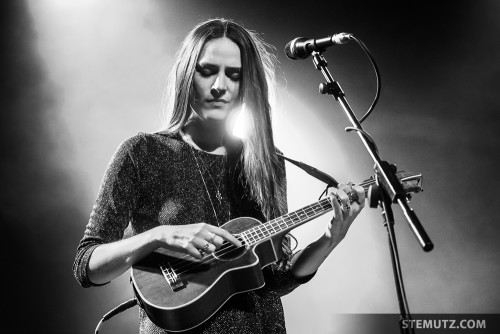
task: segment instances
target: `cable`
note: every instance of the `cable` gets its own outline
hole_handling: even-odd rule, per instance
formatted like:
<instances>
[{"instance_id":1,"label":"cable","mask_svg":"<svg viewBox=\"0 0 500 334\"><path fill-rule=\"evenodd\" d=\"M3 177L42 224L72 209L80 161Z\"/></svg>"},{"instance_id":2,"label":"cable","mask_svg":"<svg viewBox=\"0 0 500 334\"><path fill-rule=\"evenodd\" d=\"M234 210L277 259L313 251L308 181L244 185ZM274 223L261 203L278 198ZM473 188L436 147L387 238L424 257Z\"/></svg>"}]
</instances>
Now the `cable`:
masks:
<instances>
[{"instance_id":1,"label":"cable","mask_svg":"<svg viewBox=\"0 0 500 334\"><path fill-rule=\"evenodd\" d=\"M320 195L318 199L319 202L325 194L326 195L328 191L328 188L331 186L327 185L325 189Z\"/></svg>"},{"instance_id":2,"label":"cable","mask_svg":"<svg viewBox=\"0 0 500 334\"><path fill-rule=\"evenodd\" d=\"M137 298L133 298L119 305L104 315L102 319L99 322L95 330L95 334L99 334L99 329L104 321L108 320L114 316L136 305L137 303Z\"/></svg>"},{"instance_id":3,"label":"cable","mask_svg":"<svg viewBox=\"0 0 500 334\"><path fill-rule=\"evenodd\" d=\"M372 146L378 156L378 153L379 155L378 148L376 145L374 140L373 139L365 130L356 128L354 127L346 127L345 130L347 132L353 131L357 131L363 135Z\"/></svg>"},{"instance_id":4,"label":"cable","mask_svg":"<svg viewBox=\"0 0 500 334\"><path fill-rule=\"evenodd\" d=\"M370 60L375 72L377 85L376 93L373 101L367 112L363 115L359 121L359 123L361 123L370 115L378 101L380 95L381 87L381 82L380 73L377 65L369 50L363 42L352 35L350 35L350 39L355 40L368 57Z\"/></svg>"}]
</instances>

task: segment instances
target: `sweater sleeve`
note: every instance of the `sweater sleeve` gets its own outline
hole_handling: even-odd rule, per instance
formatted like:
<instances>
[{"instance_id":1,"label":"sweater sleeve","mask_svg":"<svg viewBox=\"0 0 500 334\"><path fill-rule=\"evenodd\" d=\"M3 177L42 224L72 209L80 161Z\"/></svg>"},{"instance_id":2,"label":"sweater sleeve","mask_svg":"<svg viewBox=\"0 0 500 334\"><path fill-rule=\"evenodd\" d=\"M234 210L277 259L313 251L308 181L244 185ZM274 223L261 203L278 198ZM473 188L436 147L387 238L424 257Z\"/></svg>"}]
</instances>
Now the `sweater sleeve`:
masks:
<instances>
[{"instance_id":1,"label":"sweater sleeve","mask_svg":"<svg viewBox=\"0 0 500 334\"><path fill-rule=\"evenodd\" d=\"M98 286L89 280L87 273L89 260L93 251L101 244L110 243L122 239L131 218L134 207L137 200L138 187L140 183L137 162L134 158L134 151L137 147L141 139L139 135L126 140L120 145L110 161L104 176L86 228L83 236L77 248L76 257L73 266L73 272L79 284L83 287Z\"/></svg>"},{"instance_id":2,"label":"sweater sleeve","mask_svg":"<svg viewBox=\"0 0 500 334\"><path fill-rule=\"evenodd\" d=\"M292 275L291 268L292 258L297 255L301 251L294 252L290 241L295 238L289 233L284 236L282 244L282 258L272 265L270 267L273 277L271 281L272 286L276 293L281 297L291 292L300 285L306 283L315 276L316 272L313 273L307 277L297 278ZM279 164L283 177L284 182L282 187L283 205L281 209L281 214L286 214L288 211L287 198L286 175L285 160L279 155ZM283 154L279 151L280 154Z\"/></svg>"}]
</instances>

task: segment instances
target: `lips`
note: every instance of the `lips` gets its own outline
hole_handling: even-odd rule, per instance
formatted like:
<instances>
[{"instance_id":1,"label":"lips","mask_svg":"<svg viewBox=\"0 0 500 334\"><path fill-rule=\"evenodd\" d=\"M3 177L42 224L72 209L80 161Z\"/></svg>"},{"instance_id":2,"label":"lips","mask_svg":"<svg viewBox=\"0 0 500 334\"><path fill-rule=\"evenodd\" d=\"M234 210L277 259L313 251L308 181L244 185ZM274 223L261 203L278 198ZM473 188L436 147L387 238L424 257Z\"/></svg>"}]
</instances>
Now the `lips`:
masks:
<instances>
[{"instance_id":1,"label":"lips","mask_svg":"<svg viewBox=\"0 0 500 334\"><path fill-rule=\"evenodd\" d=\"M223 99L208 99L207 102L210 103L228 103L228 101Z\"/></svg>"}]
</instances>

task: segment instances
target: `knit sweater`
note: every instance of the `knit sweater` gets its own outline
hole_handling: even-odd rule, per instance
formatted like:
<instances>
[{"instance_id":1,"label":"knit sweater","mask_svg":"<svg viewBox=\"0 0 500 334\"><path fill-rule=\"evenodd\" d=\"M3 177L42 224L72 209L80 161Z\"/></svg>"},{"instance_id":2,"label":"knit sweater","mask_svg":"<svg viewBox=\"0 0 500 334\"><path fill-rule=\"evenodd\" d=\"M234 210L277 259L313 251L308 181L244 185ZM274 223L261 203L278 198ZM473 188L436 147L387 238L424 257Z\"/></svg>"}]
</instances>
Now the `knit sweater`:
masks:
<instances>
[{"instance_id":1,"label":"knit sweater","mask_svg":"<svg viewBox=\"0 0 500 334\"><path fill-rule=\"evenodd\" d=\"M263 217L258 205L250 199L241 184L238 169L226 156L211 154L194 149L182 140L180 136L162 132L151 134L141 133L124 141L115 153L106 171L83 237L78 246L73 269L75 277L83 287L96 286L89 279L87 273L89 259L95 247L122 239L126 232L135 235L160 225L179 225L203 222L218 226L231 219L242 216L251 216L262 221ZM287 235L283 243L283 259L276 264L264 268L266 283L263 288L231 297L218 312L197 329L201 333L285 333L284 315L280 297L288 293L312 277L299 281L293 278L289 269L292 256ZM143 309L139 308L140 334L167 333L151 322ZM284 161L280 160L281 168L284 174Z\"/></svg>"}]
</instances>

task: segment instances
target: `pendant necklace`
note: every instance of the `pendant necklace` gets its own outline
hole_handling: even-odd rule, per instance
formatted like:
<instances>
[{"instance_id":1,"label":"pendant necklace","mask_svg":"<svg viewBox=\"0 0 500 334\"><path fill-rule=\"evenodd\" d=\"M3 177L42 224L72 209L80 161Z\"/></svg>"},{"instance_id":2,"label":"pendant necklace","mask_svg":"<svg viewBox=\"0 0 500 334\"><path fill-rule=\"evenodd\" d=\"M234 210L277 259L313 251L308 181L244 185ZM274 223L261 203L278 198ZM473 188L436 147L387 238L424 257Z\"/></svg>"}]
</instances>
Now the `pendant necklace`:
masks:
<instances>
[{"instance_id":1,"label":"pendant necklace","mask_svg":"<svg viewBox=\"0 0 500 334\"><path fill-rule=\"evenodd\" d=\"M203 178L203 173L199 163L193 147L194 143L188 135L181 131L180 130L181 135L190 148L191 153L196 164L206 192L214 214L214 218L216 219L218 227L222 224L219 219L213 202L209 192L207 184L204 177ZM201 157L200 158L205 168L204 168L212 181L216 190L216 197L219 202L220 207L222 204L222 195L220 191L221 182L222 178L222 175L224 171L224 159L221 167L221 173L219 176L219 181L220 182L216 183L206 165ZM230 217L230 207L229 209L229 219Z\"/></svg>"}]
</instances>

